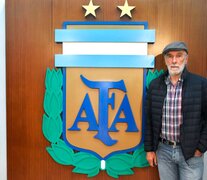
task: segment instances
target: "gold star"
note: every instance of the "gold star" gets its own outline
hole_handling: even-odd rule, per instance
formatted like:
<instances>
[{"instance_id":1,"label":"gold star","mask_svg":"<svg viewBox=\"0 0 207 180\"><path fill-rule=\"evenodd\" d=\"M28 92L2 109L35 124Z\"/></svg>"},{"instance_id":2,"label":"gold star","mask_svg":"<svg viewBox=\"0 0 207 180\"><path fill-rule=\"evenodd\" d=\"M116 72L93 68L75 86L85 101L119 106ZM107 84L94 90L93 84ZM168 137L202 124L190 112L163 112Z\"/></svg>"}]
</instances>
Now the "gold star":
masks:
<instances>
[{"instance_id":1,"label":"gold star","mask_svg":"<svg viewBox=\"0 0 207 180\"><path fill-rule=\"evenodd\" d=\"M124 6L116 6L122 11L120 17L124 16L125 14L129 16L131 18L132 18L131 14L131 10L132 10L136 7L134 6L130 6L129 7L128 2L129 1L125 0L125 2Z\"/></svg>"},{"instance_id":2,"label":"gold star","mask_svg":"<svg viewBox=\"0 0 207 180\"><path fill-rule=\"evenodd\" d=\"M101 6L94 6L92 0L90 0L90 1L89 5L83 5L82 7L86 10L85 17L89 15L90 14L91 14L95 17L96 17L95 10L99 8Z\"/></svg>"}]
</instances>

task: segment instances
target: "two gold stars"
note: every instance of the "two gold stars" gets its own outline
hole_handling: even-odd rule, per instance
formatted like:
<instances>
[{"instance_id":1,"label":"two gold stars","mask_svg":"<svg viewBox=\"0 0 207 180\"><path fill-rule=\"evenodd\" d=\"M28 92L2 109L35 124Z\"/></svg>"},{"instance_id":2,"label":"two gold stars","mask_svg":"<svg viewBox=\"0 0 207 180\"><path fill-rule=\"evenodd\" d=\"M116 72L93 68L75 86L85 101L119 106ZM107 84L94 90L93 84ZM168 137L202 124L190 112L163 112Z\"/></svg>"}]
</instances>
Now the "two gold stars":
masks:
<instances>
[{"instance_id":1,"label":"two gold stars","mask_svg":"<svg viewBox=\"0 0 207 180\"><path fill-rule=\"evenodd\" d=\"M132 18L131 11L132 10L136 7L134 6L130 6L129 7L128 2L129 1L125 0L125 2L124 6L117 6L117 8L118 8L122 11L120 17L124 16L125 15L130 16L128 17ZM89 15L90 14L94 16L95 18L96 16L95 10L97 10L100 6L93 5L93 4L92 0L90 0L89 4L87 5L83 5L82 7L86 10L85 17Z\"/></svg>"}]
</instances>

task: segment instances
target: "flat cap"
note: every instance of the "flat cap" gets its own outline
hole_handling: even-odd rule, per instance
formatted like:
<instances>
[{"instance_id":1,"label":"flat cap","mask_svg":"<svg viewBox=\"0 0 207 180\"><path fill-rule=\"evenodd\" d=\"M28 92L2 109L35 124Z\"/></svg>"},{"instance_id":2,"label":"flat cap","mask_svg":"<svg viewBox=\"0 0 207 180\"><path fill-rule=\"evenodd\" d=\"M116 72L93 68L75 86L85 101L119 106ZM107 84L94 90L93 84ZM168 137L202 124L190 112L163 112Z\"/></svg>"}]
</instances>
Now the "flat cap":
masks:
<instances>
[{"instance_id":1,"label":"flat cap","mask_svg":"<svg viewBox=\"0 0 207 180\"><path fill-rule=\"evenodd\" d=\"M177 42L173 42L167 45L163 50L162 54L166 54L170 51L178 51L182 50L186 51L187 55L188 54L188 50L187 46L184 42L180 41L175 41Z\"/></svg>"}]
</instances>

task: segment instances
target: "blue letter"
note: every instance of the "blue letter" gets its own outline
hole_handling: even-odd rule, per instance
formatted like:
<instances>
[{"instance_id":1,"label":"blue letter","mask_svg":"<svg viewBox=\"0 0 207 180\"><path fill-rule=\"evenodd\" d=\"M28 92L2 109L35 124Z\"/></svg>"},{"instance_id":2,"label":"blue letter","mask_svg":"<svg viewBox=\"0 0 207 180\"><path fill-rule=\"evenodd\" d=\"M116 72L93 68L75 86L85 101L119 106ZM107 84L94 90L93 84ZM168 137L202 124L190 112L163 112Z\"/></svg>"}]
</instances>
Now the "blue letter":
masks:
<instances>
[{"instance_id":1,"label":"blue letter","mask_svg":"<svg viewBox=\"0 0 207 180\"><path fill-rule=\"evenodd\" d=\"M108 105L111 105L112 109L114 109L114 104L115 94L113 93L111 97L108 97L108 93L109 89L118 89L123 91L126 92L126 89L123 80L117 82L99 81L91 81L87 79L81 75L81 78L84 84L86 84L88 87L96 89L99 89L99 113L98 117L99 121L98 132L94 137L102 141L105 145L110 146L114 145L117 141L118 140L114 140L109 136L108 129Z\"/></svg>"},{"instance_id":2,"label":"blue letter","mask_svg":"<svg viewBox=\"0 0 207 180\"><path fill-rule=\"evenodd\" d=\"M86 95L79 111L74 123L72 127L67 130L75 131L79 131L81 129L79 128L78 127L78 122L88 122L89 126L90 127L86 130L92 131L96 131L98 130L98 126L96 120L93 110L88 94L86 94ZM83 111L85 111L86 117L81 117L81 115Z\"/></svg>"},{"instance_id":3,"label":"blue letter","mask_svg":"<svg viewBox=\"0 0 207 180\"><path fill-rule=\"evenodd\" d=\"M127 128L126 132L138 132L138 129L135 122L131 109L128 99L127 95L125 95L123 100L118 111L114 120L109 130L110 131L116 132L118 131L116 127L116 124L119 123L126 123L128 124L128 128ZM121 111L122 112L123 112L125 116L125 118L120 118Z\"/></svg>"}]
</instances>

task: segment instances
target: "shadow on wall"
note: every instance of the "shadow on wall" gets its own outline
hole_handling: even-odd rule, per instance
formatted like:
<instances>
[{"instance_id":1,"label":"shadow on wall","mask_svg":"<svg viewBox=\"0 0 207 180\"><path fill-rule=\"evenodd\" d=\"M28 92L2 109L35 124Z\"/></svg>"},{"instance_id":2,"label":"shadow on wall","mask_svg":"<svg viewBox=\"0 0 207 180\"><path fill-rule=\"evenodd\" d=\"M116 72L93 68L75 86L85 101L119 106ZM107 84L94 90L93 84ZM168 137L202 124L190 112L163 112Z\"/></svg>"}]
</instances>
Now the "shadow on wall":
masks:
<instances>
[{"instance_id":1,"label":"shadow on wall","mask_svg":"<svg viewBox=\"0 0 207 180\"><path fill-rule=\"evenodd\" d=\"M156 56L155 59L155 69L159 70L159 71L163 69L164 70L166 70L166 66L164 60L164 58L162 54L160 54Z\"/></svg>"}]
</instances>

